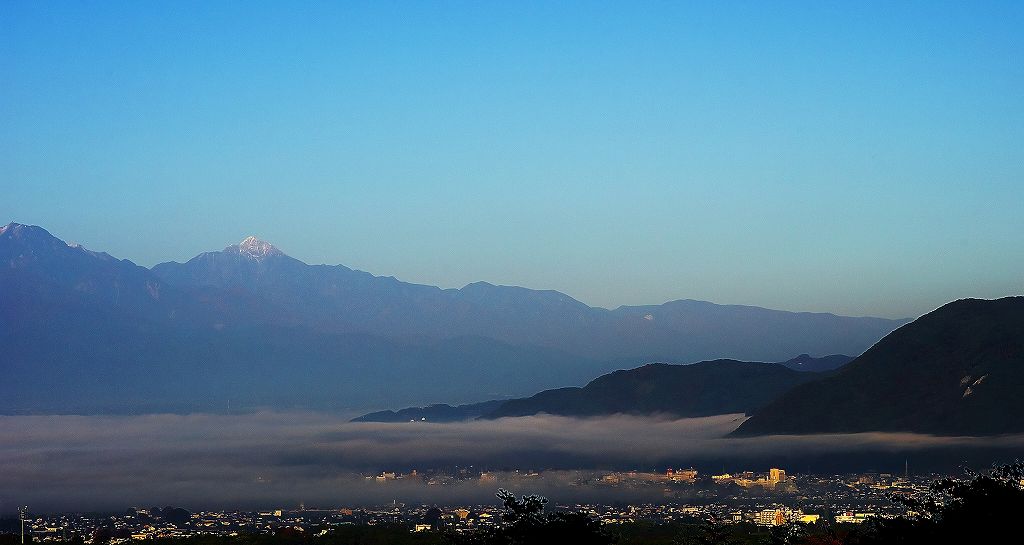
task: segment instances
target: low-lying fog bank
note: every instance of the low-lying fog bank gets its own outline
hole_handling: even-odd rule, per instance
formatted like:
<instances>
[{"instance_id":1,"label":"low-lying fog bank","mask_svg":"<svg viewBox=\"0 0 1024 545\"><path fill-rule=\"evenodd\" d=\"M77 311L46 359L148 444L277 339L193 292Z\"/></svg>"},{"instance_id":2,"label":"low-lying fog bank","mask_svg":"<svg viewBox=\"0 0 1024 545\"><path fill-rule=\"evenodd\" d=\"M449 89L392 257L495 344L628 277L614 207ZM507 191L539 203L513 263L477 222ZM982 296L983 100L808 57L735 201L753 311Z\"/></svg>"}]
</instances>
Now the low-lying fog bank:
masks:
<instances>
[{"instance_id":1,"label":"low-lying fog bank","mask_svg":"<svg viewBox=\"0 0 1024 545\"><path fill-rule=\"evenodd\" d=\"M743 421L742 414L685 419L620 416L581 419L541 416L457 423L351 423L335 414L267 412L243 415L49 416L0 416L0 514L29 503L36 511L122 509L128 506L179 505L191 508L249 508L298 505L342 506L393 501L440 503L491 502L497 486L549 494L554 499L612 499L635 501L648 492L576 486L574 473L547 472L544 479L504 478L496 482L469 481L437 486L411 479L382 483L362 477L374 473L474 466L475 470L655 469L691 467L712 472L783 467L791 471L901 471L909 457L912 470L954 470L958 464L982 465L1024 454L1024 436L946 438L902 433L732 438L725 436Z\"/></svg>"}]
</instances>

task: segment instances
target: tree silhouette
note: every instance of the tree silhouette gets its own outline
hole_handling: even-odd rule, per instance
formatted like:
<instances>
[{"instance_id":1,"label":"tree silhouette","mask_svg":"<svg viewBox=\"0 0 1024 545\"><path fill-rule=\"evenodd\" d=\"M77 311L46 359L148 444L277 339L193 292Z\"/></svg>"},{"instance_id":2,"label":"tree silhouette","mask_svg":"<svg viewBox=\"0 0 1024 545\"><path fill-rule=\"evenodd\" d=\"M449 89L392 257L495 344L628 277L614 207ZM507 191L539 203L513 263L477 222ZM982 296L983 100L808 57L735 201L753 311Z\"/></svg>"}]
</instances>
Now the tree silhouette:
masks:
<instances>
[{"instance_id":1,"label":"tree silhouette","mask_svg":"<svg viewBox=\"0 0 1024 545\"><path fill-rule=\"evenodd\" d=\"M574 512L564 512L544 513L547 499L536 495L524 496L518 499L513 493L501 488L496 495L503 502L502 524L495 528L489 528L463 534L450 534L450 540L457 545L539 545L552 544L609 545L617 542L617 538L606 531L600 521L584 513Z\"/></svg>"},{"instance_id":2,"label":"tree silhouette","mask_svg":"<svg viewBox=\"0 0 1024 545\"><path fill-rule=\"evenodd\" d=\"M863 531L854 533L847 542L861 544L885 543L913 545L920 544L964 543L1012 543L1021 540L1017 526L1024 507L1024 463L1019 461L1006 465L994 467L987 473L978 473L968 470L966 479L947 478L935 481L930 485L928 494L922 498L895 497L894 500L905 505L913 514L892 519L874 518Z\"/></svg>"},{"instance_id":3,"label":"tree silhouette","mask_svg":"<svg viewBox=\"0 0 1024 545\"><path fill-rule=\"evenodd\" d=\"M680 536L673 540L673 545L736 545L737 541L733 536L728 526L716 518L712 517L703 521L699 526Z\"/></svg>"}]
</instances>

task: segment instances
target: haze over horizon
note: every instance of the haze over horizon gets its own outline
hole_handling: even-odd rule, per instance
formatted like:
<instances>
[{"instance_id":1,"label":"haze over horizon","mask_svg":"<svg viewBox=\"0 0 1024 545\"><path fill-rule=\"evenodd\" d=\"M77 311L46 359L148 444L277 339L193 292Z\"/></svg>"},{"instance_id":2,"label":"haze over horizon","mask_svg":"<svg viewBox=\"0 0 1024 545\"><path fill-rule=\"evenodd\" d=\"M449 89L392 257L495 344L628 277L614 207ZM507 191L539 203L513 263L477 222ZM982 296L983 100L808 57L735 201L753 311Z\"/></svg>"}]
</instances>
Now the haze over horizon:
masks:
<instances>
[{"instance_id":1,"label":"haze over horizon","mask_svg":"<svg viewBox=\"0 0 1024 545\"><path fill-rule=\"evenodd\" d=\"M8 76L0 91L0 220L40 225L59 236L149 266L166 259L181 261L255 234L303 261L347 266L416 283L455 287L478 281L561 291L589 304L609 308L687 298L782 309L893 317L917 316L959 297L997 297L1024 292L1024 254L1019 252L1024 190L1018 144L1024 137L1020 3L867 5L774 4L770 6L569 4L475 4L138 5L12 4L0 16L0 67Z\"/></svg>"}]
</instances>

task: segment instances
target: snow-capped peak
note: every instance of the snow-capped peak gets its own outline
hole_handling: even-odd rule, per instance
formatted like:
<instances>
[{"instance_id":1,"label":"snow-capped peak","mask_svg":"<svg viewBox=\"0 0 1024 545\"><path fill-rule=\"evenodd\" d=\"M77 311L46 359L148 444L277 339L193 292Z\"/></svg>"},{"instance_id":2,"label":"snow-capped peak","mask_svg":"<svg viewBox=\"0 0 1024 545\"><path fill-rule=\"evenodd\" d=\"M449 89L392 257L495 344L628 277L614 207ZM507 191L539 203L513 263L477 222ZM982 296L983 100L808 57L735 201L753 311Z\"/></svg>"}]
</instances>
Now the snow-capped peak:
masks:
<instances>
[{"instance_id":1,"label":"snow-capped peak","mask_svg":"<svg viewBox=\"0 0 1024 545\"><path fill-rule=\"evenodd\" d=\"M0 227L0 235L5 234L8 230L12 231L12 233L22 229L28 228L28 226L15 222L11 222L6 225Z\"/></svg>"},{"instance_id":2,"label":"snow-capped peak","mask_svg":"<svg viewBox=\"0 0 1024 545\"><path fill-rule=\"evenodd\" d=\"M238 250L240 254L245 255L251 258L259 260L272 255L284 255L281 251L268 242L261 240L253 236L249 236L238 244Z\"/></svg>"}]
</instances>

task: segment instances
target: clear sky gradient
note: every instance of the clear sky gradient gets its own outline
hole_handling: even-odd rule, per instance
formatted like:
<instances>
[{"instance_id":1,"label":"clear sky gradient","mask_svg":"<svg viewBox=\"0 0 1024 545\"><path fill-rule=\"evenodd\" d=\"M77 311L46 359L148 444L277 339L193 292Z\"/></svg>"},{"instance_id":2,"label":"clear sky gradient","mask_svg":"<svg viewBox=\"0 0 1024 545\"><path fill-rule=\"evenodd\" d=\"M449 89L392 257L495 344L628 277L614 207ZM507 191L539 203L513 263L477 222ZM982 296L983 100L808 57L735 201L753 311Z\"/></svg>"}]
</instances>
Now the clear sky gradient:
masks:
<instances>
[{"instance_id":1,"label":"clear sky gradient","mask_svg":"<svg viewBox=\"0 0 1024 545\"><path fill-rule=\"evenodd\" d=\"M308 263L337 263L414 282L456 287L478 280L563 291L589 304L610 307L683 298L860 315L915 316L956 297L996 297L1024 291L1024 3L944 2L543 2L393 2L316 3L294 2L2 2L0 8L0 220L43 225L57 236L149 266L163 260L182 260L255 234Z\"/></svg>"}]
</instances>

